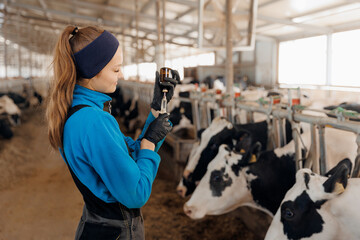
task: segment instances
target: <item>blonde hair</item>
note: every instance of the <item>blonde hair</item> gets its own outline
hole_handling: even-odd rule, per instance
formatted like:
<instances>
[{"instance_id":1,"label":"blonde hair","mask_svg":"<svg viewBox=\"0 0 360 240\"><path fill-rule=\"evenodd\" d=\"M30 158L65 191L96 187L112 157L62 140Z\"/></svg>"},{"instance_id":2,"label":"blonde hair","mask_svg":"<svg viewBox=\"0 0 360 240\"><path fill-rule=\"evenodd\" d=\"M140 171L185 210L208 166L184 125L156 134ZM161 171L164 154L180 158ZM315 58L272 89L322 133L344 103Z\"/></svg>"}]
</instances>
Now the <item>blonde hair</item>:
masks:
<instances>
[{"instance_id":1,"label":"blonde hair","mask_svg":"<svg viewBox=\"0 0 360 240\"><path fill-rule=\"evenodd\" d=\"M79 51L98 37L104 30L95 26L90 26L77 30L77 33L71 36L76 27L73 26L67 26L61 34L54 50L54 57L52 63L54 76L52 80L48 104L46 112L46 116L48 123L48 136L52 147L56 149L63 146L62 142L63 134L63 130L67 116L67 112L71 106L73 99L73 93L76 83L81 80L77 75L75 64L73 58L73 54Z\"/></svg>"}]
</instances>

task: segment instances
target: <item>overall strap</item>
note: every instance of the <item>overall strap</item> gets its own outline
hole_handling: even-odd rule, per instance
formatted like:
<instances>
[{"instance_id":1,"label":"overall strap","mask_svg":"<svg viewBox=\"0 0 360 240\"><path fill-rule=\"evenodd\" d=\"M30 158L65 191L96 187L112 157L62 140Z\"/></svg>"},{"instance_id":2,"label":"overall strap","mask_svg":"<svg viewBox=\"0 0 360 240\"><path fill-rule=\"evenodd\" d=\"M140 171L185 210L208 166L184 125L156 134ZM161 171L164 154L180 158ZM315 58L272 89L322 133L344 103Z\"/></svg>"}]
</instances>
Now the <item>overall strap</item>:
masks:
<instances>
[{"instance_id":1,"label":"overall strap","mask_svg":"<svg viewBox=\"0 0 360 240\"><path fill-rule=\"evenodd\" d=\"M140 209L129 209L119 202L115 203L107 203L102 200L96 196L80 181L71 168L66 157L63 148L62 151L66 164L77 187L82 195L87 209L92 212L102 217L110 219L125 220L130 218L128 217L135 217L140 216ZM85 107L91 107L87 105L77 105L69 109L66 121L75 113L81 109Z\"/></svg>"}]
</instances>

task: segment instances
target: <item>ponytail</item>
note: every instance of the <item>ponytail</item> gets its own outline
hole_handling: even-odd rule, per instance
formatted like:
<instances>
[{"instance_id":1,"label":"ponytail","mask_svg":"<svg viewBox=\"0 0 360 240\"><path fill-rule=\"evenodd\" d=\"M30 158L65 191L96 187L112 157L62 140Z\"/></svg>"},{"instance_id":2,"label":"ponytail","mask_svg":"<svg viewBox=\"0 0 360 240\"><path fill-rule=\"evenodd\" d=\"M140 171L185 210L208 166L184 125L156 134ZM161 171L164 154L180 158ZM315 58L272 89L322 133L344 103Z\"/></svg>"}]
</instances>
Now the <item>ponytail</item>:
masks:
<instances>
[{"instance_id":1,"label":"ponytail","mask_svg":"<svg viewBox=\"0 0 360 240\"><path fill-rule=\"evenodd\" d=\"M56 45L54 52L54 56L52 64L54 74L49 97L49 101L46 112L46 115L48 123L48 134L51 146L56 149L60 147L63 148L62 141L63 135L63 131L68 111L71 106L73 99L73 93L76 82L80 80L77 77L75 64L73 58L73 54L79 51L99 36L104 31L101 29L93 26L84 28L77 31L75 31L76 27L72 26L67 26L61 34Z\"/></svg>"}]
</instances>

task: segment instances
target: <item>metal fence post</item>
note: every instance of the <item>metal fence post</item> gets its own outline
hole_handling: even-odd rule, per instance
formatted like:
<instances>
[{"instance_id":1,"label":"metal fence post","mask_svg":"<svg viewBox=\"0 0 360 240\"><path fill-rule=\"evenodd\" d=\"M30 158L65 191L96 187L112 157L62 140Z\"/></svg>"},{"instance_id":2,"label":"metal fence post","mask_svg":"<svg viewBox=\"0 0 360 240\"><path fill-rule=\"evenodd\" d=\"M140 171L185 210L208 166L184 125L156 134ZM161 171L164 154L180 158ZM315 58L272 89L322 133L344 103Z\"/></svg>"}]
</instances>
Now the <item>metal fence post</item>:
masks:
<instances>
[{"instance_id":1,"label":"metal fence post","mask_svg":"<svg viewBox=\"0 0 360 240\"><path fill-rule=\"evenodd\" d=\"M321 175L325 175L327 167L326 157L326 153L325 136L324 138L325 133L325 129L324 125L319 125L319 135L320 153L320 173Z\"/></svg>"},{"instance_id":2,"label":"metal fence post","mask_svg":"<svg viewBox=\"0 0 360 240\"><path fill-rule=\"evenodd\" d=\"M353 177L357 178L358 176L359 178L360 166L360 134L358 134L356 140L356 142L358 146L357 152L357 156L355 160L355 164L354 169L352 176Z\"/></svg>"}]
</instances>

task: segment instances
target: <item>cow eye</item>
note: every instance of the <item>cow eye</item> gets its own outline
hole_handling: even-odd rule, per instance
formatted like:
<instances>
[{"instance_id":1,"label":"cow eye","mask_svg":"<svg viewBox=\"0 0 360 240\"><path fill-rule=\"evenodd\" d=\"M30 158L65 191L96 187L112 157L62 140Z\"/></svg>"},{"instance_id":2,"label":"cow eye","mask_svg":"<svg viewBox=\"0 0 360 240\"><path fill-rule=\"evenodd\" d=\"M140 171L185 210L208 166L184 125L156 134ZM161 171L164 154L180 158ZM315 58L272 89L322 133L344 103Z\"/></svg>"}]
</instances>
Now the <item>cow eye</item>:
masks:
<instances>
[{"instance_id":1,"label":"cow eye","mask_svg":"<svg viewBox=\"0 0 360 240\"><path fill-rule=\"evenodd\" d=\"M294 213L288 208L286 208L284 212L284 217L290 219L294 216Z\"/></svg>"},{"instance_id":2,"label":"cow eye","mask_svg":"<svg viewBox=\"0 0 360 240\"><path fill-rule=\"evenodd\" d=\"M221 178L220 175L214 175L213 178L214 181L220 181Z\"/></svg>"}]
</instances>

